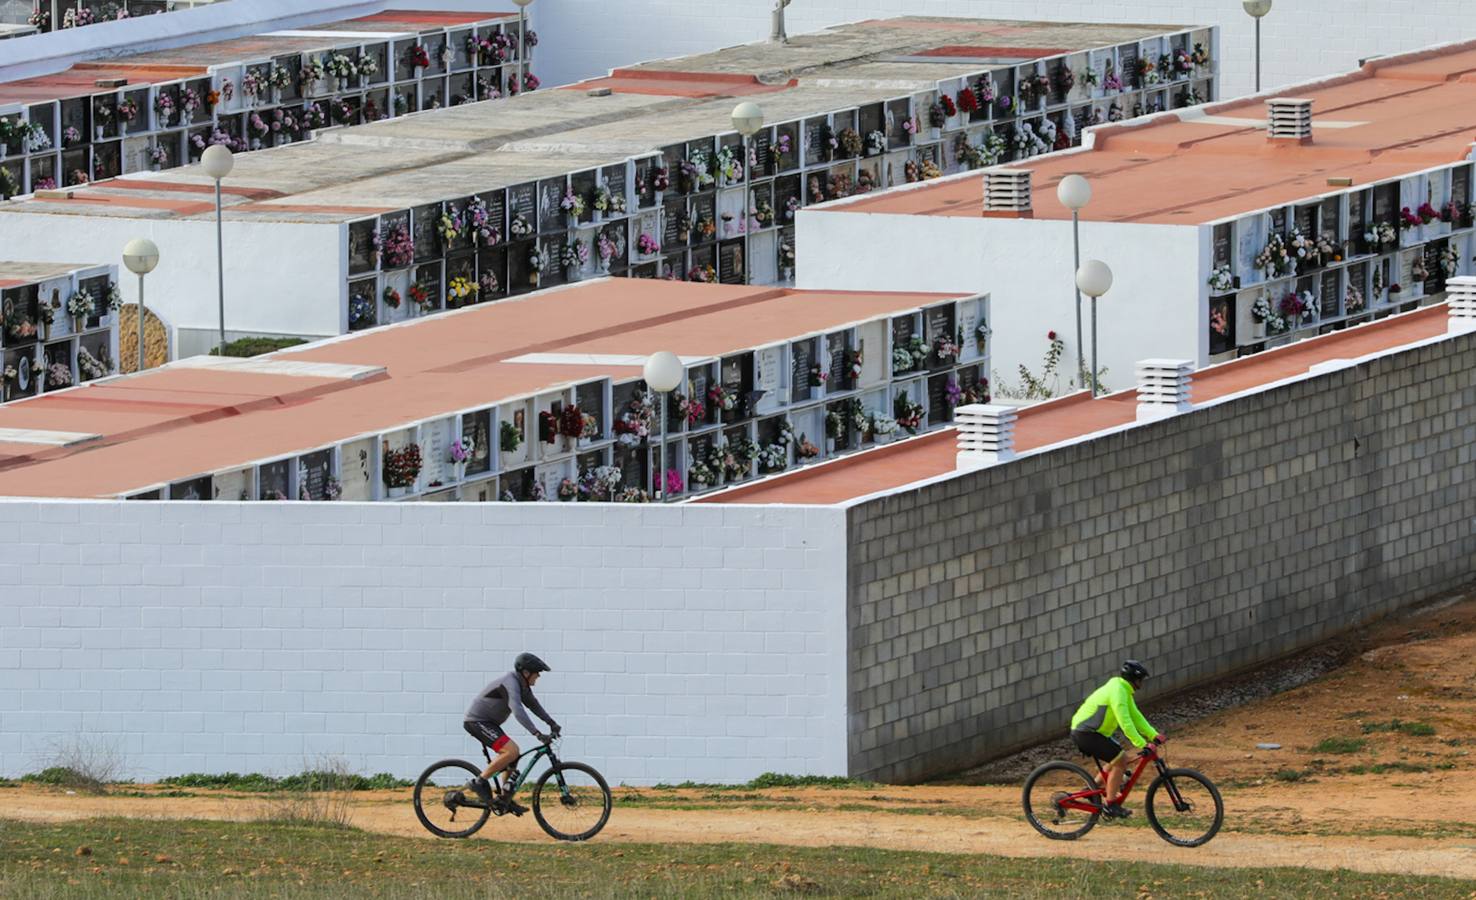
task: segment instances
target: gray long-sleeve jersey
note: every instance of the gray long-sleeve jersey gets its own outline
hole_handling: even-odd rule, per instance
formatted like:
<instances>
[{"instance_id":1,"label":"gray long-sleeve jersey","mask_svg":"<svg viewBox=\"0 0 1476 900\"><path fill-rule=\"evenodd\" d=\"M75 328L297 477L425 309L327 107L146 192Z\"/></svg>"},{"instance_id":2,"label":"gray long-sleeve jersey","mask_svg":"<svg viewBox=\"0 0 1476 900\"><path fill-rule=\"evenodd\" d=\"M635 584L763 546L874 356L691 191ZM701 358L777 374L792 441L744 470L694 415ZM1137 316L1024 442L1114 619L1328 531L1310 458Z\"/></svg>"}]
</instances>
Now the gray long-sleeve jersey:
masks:
<instances>
[{"instance_id":1,"label":"gray long-sleeve jersey","mask_svg":"<svg viewBox=\"0 0 1476 900\"><path fill-rule=\"evenodd\" d=\"M516 672L509 672L488 684L471 703L464 717L465 721L489 721L501 726L510 715L515 715L518 721L529 733L537 734L538 730L525 711L525 705L552 728L558 728L557 724L543 708L523 678Z\"/></svg>"}]
</instances>

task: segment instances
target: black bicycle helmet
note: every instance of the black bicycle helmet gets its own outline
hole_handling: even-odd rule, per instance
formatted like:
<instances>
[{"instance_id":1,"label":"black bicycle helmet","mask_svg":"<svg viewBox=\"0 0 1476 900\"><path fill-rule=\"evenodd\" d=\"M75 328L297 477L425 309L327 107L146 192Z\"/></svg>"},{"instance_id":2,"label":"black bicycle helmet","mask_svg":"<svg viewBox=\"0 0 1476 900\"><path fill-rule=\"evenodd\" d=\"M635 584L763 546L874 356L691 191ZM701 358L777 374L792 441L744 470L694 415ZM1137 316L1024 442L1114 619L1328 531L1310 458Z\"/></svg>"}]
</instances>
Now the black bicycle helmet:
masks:
<instances>
[{"instance_id":1,"label":"black bicycle helmet","mask_svg":"<svg viewBox=\"0 0 1476 900\"><path fill-rule=\"evenodd\" d=\"M514 670L519 672L536 673L551 671L551 667L537 656L531 653L524 652L518 655L514 664Z\"/></svg>"},{"instance_id":2,"label":"black bicycle helmet","mask_svg":"<svg viewBox=\"0 0 1476 900\"><path fill-rule=\"evenodd\" d=\"M1133 659L1129 659L1122 664L1120 671L1121 676L1131 682L1138 683L1148 678L1150 673L1142 663Z\"/></svg>"}]
</instances>

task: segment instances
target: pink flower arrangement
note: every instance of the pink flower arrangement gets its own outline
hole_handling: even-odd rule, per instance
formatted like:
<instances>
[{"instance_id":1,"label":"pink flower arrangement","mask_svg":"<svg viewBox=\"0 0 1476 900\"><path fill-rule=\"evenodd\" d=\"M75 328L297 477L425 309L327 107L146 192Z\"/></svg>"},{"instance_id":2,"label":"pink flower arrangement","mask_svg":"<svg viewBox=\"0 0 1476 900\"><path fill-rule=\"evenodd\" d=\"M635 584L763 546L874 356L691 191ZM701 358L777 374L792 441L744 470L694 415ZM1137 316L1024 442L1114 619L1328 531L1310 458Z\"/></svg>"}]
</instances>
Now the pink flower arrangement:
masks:
<instances>
[{"instance_id":1,"label":"pink flower arrangement","mask_svg":"<svg viewBox=\"0 0 1476 900\"><path fill-rule=\"evenodd\" d=\"M414 258L414 245L407 226L402 224L395 226L382 235L382 255L385 266L391 268L403 267L410 264Z\"/></svg>"},{"instance_id":2,"label":"pink flower arrangement","mask_svg":"<svg viewBox=\"0 0 1476 900\"><path fill-rule=\"evenodd\" d=\"M660 252L660 245L653 236L642 233L637 240L637 248L640 253L644 255L651 255Z\"/></svg>"},{"instance_id":3,"label":"pink flower arrangement","mask_svg":"<svg viewBox=\"0 0 1476 900\"><path fill-rule=\"evenodd\" d=\"M1406 228L1418 226L1423 224L1419 215L1411 212L1410 208L1406 206L1401 209L1399 216L1399 224L1401 228Z\"/></svg>"},{"instance_id":4,"label":"pink flower arrangement","mask_svg":"<svg viewBox=\"0 0 1476 900\"><path fill-rule=\"evenodd\" d=\"M683 491L684 485L681 473L677 470L671 469L667 469L665 476L665 490L667 494L678 494Z\"/></svg>"},{"instance_id":5,"label":"pink flower arrangement","mask_svg":"<svg viewBox=\"0 0 1476 900\"><path fill-rule=\"evenodd\" d=\"M1417 215L1423 225L1441 218L1440 213L1435 209L1431 203L1425 202L1418 207Z\"/></svg>"},{"instance_id":6,"label":"pink flower arrangement","mask_svg":"<svg viewBox=\"0 0 1476 900\"><path fill-rule=\"evenodd\" d=\"M63 146L69 146L79 142L83 139L80 132L75 126L68 126L63 132Z\"/></svg>"}]
</instances>

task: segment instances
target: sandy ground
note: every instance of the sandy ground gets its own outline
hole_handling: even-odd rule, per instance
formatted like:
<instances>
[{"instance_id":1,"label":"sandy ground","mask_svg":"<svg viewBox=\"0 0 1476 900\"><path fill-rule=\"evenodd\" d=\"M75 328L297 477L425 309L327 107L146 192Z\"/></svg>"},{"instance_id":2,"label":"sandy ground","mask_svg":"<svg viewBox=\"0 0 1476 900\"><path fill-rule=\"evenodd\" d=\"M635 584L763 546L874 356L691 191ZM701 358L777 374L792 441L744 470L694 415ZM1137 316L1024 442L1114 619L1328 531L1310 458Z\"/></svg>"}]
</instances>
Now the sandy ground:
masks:
<instances>
[{"instance_id":1,"label":"sandy ground","mask_svg":"<svg viewBox=\"0 0 1476 900\"><path fill-rule=\"evenodd\" d=\"M1214 866L1293 866L1476 877L1476 806L1463 802L1476 762L1470 754L1476 743L1476 601L1468 601L1417 617L1381 626L1357 638L1348 663L1302 687L1180 727L1170 735L1170 763L1202 769L1220 784L1227 808L1225 828L1209 845L1191 850L1169 846L1143 825L1102 824L1080 841L1055 843L1036 834L1022 818L1019 785L950 784L765 790L617 789L615 812L599 840L666 843L727 841L815 846L860 845L927 851L1140 860ZM149 796L159 789L140 787L143 796L85 796L25 785L0 792L5 818L41 821L98 817L260 819L266 802L259 796L199 791L188 797ZM352 823L366 830L433 840L415 820L407 790L355 794ZM493 819L475 839L547 841L531 815ZM1325 738L1366 742L1351 753L1315 749ZM1423 729L1388 730L1393 721L1433 727L1433 735ZM1356 773L1349 769L1395 763L1405 767ZM1255 749L1265 742L1282 744L1278 750ZM1141 792L1128 805L1141 804Z\"/></svg>"}]
</instances>

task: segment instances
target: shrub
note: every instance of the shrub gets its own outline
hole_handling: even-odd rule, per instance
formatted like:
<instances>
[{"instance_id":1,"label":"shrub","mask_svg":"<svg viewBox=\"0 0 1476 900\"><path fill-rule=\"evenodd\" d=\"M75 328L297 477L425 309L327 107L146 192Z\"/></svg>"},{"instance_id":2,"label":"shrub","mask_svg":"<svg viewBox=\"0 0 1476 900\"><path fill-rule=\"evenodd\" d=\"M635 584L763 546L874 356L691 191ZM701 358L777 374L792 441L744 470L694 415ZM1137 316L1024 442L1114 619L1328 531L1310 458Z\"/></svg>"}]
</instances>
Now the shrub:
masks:
<instances>
[{"instance_id":1,"label":"shrub","mask_svg":"<svg viewBox=\"0 0 1476 900\"><path fill-rule=\"evenodd\" d=\"M1364 738L1346 738L1335 737L1324 739L1312 748L1312 752L1321 753L1344 754L1355 753L1363 749L1367 742Z\"/></svg>"},{"instance_id":2,"label":"shrub","mask_svg":"<svg viewBox=\"0 0 1476 900\"><path fill-rule=\"evenodd\" d=\"M307 343L307 341L299 338L248 337L229 342L225 346L225 356L230 357L248 358ZM221 355L219 346L209 350L212 356Z\"/></svg>"}]
</instances>

